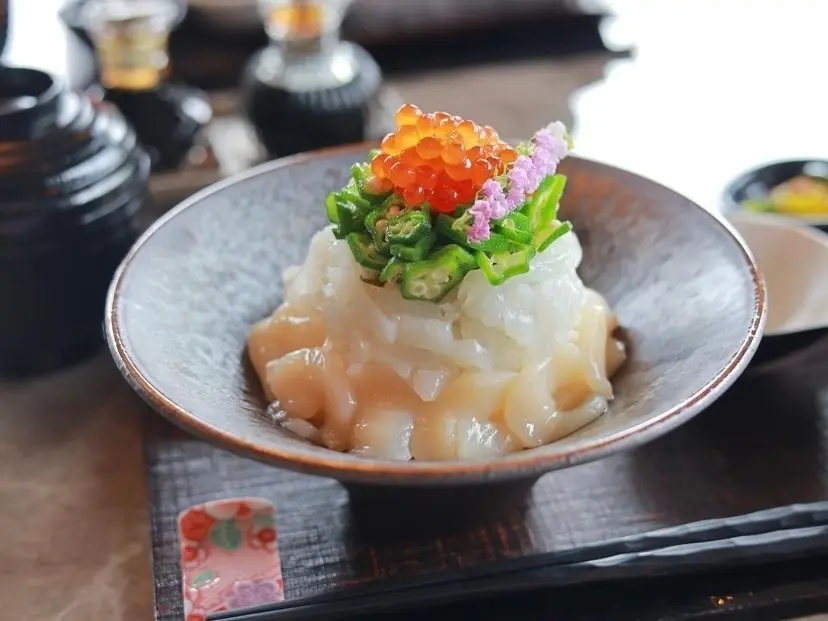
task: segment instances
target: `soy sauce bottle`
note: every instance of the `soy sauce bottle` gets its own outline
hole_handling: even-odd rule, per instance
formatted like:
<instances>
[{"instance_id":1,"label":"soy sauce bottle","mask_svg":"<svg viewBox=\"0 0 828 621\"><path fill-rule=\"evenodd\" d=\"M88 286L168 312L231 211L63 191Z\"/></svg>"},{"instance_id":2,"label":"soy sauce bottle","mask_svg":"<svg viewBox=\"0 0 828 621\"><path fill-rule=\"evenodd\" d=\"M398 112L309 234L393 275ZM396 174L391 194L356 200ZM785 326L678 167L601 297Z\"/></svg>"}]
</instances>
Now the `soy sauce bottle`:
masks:
<instances>
[{"instance_id":1,"label":"soy sauce bottle","mask_svg":"<svg viewBox=\"0 0 828 621\"><path fill-rule=\"evenodd\" d=\"M170 33L184 16L184 7L174 0L89 0L81 11L80 20L94 45L98 62L100 83L106 100L116 105L132 124L142 144L151 157L153 173L174 170L181 166L192 148L199 140L202 130L212 120L212 112L207 95L198 89L169 81L170 69L168 46Z\"/></svg>"},{"instance_id":2,"label":"soy sauce bottle","mask_svg":"<svg viewBox=\"0 0 828 621\"><path fill-rule=\"evenodd\" d=\"M384 112L378 98L382 81L381 69L367 51L358 45L340 40L340 26L350 0L259 0L259 9L271 44L254 56L248 64L243 80L244 105L246 113L271 157L278 157L340 144L364 141L371 137Z\"/></svg>"}]
</instances>

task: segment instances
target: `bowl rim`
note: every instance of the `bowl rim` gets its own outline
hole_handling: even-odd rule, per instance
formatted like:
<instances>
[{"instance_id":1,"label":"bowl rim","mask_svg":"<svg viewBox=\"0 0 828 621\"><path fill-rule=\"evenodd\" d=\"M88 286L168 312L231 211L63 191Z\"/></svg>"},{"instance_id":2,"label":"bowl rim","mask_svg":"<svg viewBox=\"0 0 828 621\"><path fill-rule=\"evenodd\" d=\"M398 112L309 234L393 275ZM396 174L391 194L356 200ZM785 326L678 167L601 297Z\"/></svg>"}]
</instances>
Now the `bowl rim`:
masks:
<instances>
[{"instance_id":1,"label":"bowl rim","mask_svg":"<svg viewBox=\"0 0 828 621\"><path fill-rule=\"evenodd\" d=\"M496 459L473 461L400 461L369 459L331 450L309 453L294 450L289 446L263 446L254 439L244 438L210 424L172 401L143 371L139 362L132 357L126 345L119 317L119 301L126 274L135 258L150 238L170 221L206 198L239 182L297 164L347 153L363 153L376 146L373 141L317 150L266 162L204 188L162 215L138 238L117 269L109 287L105 305L104 332L111 354L120 372L135 391L145 402L171 422L193 435L239 455L291 470L332 478L346 482L401 486L474 484L540 476L547 472L599 459L621 450L632 449L670 431L695 415L729 388L747 366L758 346L767 316L766 292L764 282L752 255L744 242L728 223L710 211L682 196L724 230L741 253L753 284L754 298L751 322L737 350L714 377L691 396L648 420L619 431L604 440L564 452L554 452L555 442L536 449L515 452ZM569 156L573 159L616 169L639 178L637 174L597 161L577 156ZM674 194L679 193L648 178L647 181Z\"/></svg>"},{"instance_id":2,"label":"bowl rim","mask_svg":"<svg viewBox=\"0 0 828 621\"><path fill-rule=\"evenodd\" d=\"M782 158L765 161L743 171L731 179L724 187L721 192L719 202L722 208L722 212L726 217L732 214L747 212L734 198L738 190L746 184L748 180L754 177L759 173L767 169L782 165L796 164L804 166L814 162L822 163L828 166L828 158L814 157L800 157L796 158ZM819 216L799 216L780 213L756 213L757 217L775 217L782 218L791 222L811 226L824 227L828 226L828 214Z\"/></svg>"}]
</instances>

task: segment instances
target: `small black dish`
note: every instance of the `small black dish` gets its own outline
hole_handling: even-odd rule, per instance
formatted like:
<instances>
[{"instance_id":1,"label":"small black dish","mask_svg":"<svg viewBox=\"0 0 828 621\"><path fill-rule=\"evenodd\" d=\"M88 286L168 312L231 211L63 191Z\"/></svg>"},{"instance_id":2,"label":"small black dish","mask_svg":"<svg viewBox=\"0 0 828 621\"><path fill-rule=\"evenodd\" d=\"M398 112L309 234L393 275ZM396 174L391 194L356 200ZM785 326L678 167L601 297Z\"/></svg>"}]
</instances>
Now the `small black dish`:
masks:
<instances>
[{"instance_id":1,"label":"small black dish","mask_svg":"<svg viewBox=\"0 0 828 621\"><path fill-rule=\"evenodd\" d=\"M149 160L127 122L110 104L96 104L42 71L0 65L0 377L22 377L52 371L82 360L94 354L103 342L100 328L104 301L109 279L143 226L139 219L147 192Z\"/></svg>"},{"instance_id":2,"label":"small black dish","mask_svg":"<svg viewBox=\"0 0 828 621\"><path fill-rule=\"evenodd\" d=\"M828 336L828 327L824 327L786 334L765 334L751 363L751 367L757 369L775 361L787 358L807 349Z\"/></svg>"},{"instance_id":3,"label":"small black dish","mask_svg":"<svg viewBox=\"0 0 828 621\"><path fill-rule=\"evenodd\" d=\"M743 173L727 184L723 192L721 203L722 214L728 217L733 214L746 211L741 204L746 200L766 198L773 188L800 175L823 177L828 178L828 159L797 159L795 160L780 160L762 164ZM815 227L828 232L828 214L812 216L790 216L786 214L773 213L772 215L789 219L799 223Z\"/></svg>"}]
</instances>

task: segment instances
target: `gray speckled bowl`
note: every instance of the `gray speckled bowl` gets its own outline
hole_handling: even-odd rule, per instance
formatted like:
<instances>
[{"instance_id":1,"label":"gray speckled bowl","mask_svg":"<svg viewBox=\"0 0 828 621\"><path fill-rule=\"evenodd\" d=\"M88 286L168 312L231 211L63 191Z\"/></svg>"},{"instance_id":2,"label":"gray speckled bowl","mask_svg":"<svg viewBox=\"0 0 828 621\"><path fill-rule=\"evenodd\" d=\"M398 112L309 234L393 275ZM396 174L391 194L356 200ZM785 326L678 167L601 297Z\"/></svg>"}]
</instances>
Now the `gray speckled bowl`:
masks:
<instances>
[{"instance_id":1,"label":"gray speckled bowl","mask_svg":"<svg viewBox=\"0 0 828 621\"><path fill-rule=\"evenodd\" d=\"M448 486L533 480L546 472L596 459L649 441L688 420L722 394L747 365L759 341L765 318L765 290L749 253L724 224L691 201L651 181L605 165L578 158L567 159L562 170L570 179L562 213L573 222L585 250L581 274L587 283L606 295L618 314L632 354L614 381L617 395L608 412L593 423L550 445L483 462L398 462L374 460L336 452L300 441L276 428L264 415L265 404L256 380L245 361L245 339L252 323L268 314L281 302L281 270L303 260L310 236L326 223L323 201L327 192L345 182L350 164L366 157L368 148L360 145L275 161L202 191L161 218L136 244L113 279L106 308L106 331L111 351L121 371L141 397L170 420L207 441L263 462L353 483L390 488Z\"/></svg>"}]
</instances>

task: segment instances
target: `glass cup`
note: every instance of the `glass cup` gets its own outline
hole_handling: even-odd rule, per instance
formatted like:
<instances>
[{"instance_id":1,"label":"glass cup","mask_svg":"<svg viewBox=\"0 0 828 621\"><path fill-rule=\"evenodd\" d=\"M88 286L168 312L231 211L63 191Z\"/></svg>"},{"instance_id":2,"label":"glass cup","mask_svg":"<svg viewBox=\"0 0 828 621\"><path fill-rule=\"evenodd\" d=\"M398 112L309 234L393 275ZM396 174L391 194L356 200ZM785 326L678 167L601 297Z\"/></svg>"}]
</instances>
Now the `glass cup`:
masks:
<instances>
[{"instance_id":1,"label":"glass cup","mask_svg":"<svg viewBox=\"0 0 828 621\"><path fill-rule=\"evenodd\" d=\"M99 64L100 78L104 87L125 90L150 90L164 80L169 65L168 42L170 33L180 17L180 7L172 0L90 0L84 8L82 19L96 49Z\"/></svg>"}]
</instances>

